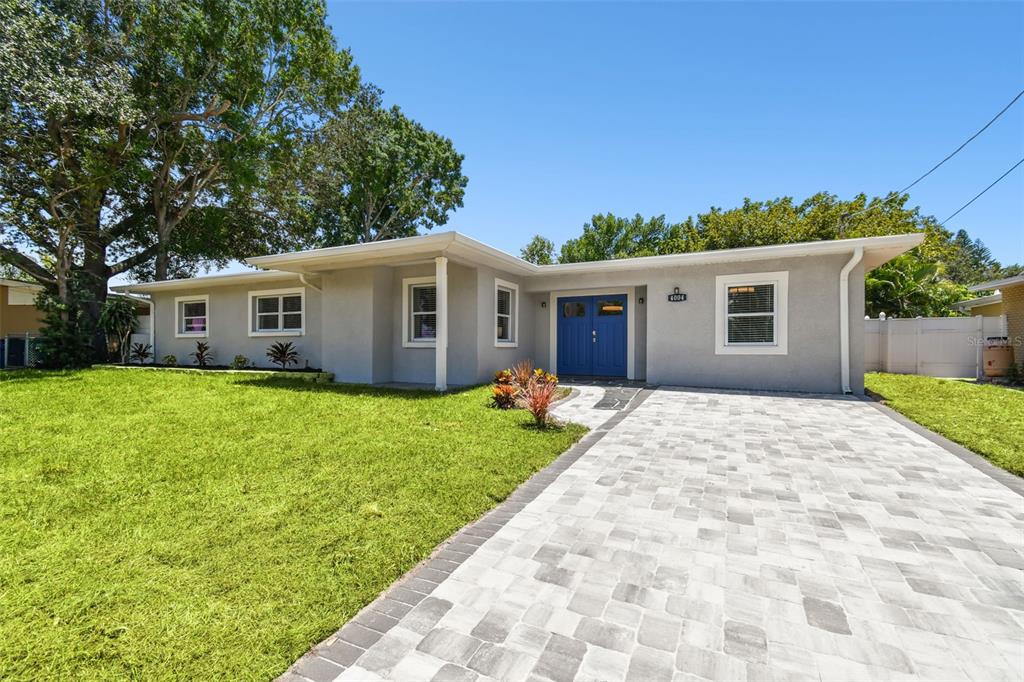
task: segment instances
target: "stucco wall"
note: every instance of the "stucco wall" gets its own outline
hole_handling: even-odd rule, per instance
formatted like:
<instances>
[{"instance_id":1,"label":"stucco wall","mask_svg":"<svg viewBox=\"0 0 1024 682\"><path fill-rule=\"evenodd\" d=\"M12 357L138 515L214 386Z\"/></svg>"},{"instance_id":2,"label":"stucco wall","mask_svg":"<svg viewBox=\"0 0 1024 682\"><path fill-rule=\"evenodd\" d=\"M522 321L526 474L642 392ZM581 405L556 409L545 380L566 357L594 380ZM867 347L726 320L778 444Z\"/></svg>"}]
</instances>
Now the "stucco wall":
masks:
<instances>
[{"instance_id":1,"label":"stucco wall","mask_svg":"<svg viewBox=\"0 0 1024 682\"><path fill-rule=\"evenodd\" d=\"M539 310L539 302L523 293L522 279L506 272L497 271L486 267L478 267L477 272L477 302L478 324L477 355L478 362L476 382L482 383L490 381L497 370L509 367L521 360L531 359L535 366L544 366L544 362L533 356L535 315L530 314L536 305ZM516 347L496 345L496 329L497 323L495 297L495 278L519 285L518 298L518 314ZM459 358L450 358L448 363L459 362Z\"/></svg>"},{"instance_id":2,"label":"stucco wall","mask_svg":"<svg viewBox=\"0 0 1024 682\"><path fill-rule=\"evenodd\" d=\"M33 305L9 305L8 287L0 285L0 336L38 332L44 315Z\"/></svg>"},{"instance_id":3,"label":"stucco wall","mask_svg":"<svg viewBox=\"0 0 1024 682\"><path fill-rule=\"evenodd\" d=\"M322 341L323 369L335 373L335 380L340 382L369 383L374 382L374 286L377 275L372 267L326 272L321 278L322 297L321 337Z\"/></svg>"},{"instance_id":4,"label":"stucco wall","mask_svg":"<svg viewBox=\"0 0 1024 682\"><path fill-rule=\"evenodd\" d=\"M477 348L477 275L475 270L457 263L448 262L449 333L448 356L448 383L452 385L465 385L478 383ZM435 380L435 350L434 346L418 347L403 347L403 279L417 277L433 277L435 273L435 264L429 264L401 267L392 269L391 311L393 332L390 341L392 374L390 381L433 384Z\"/></svg>"},{"instance_id":5,"label":"stucco wall","mask_svg":"<svg viewBox=\"0 0 1024 682\"><path fill-rule=\"evenodd\" d=\"M248 292L299 287L295 281L281 281L251 285L214 287L162 292L153 295L155 314L155 340L154 357L158 363L167 354L175 355L179 364L194 364L190 354L195 351L197 340L207 341L213 353L213 363L220 365L230 364L236 354L244 355L258 367L272 367L266 356L267 347L278 341L292 341L300 355L299 366L322 367L320 338L321 320L320 294L311 288L305 287L305 334L300 336L249 336ZM175 297L208 294L208 338L175 338Z\"/></svg>"},{"instance_id":6,"label":"stucco wall","mask_svg":"<svg viewBox=\"0 0 1024 682\"><path fill-rule=\"evenodd\" d=\"M655 384L750 389L766 389L834 393L841 391L839 351L838 274L849 258L847 254L827 257L796 258L597 274L549 277L530 282L533 290L606 289L628 286L646 286L644 306L637 305L638 294L629 301L637 310L636 326L646 318L646 343L641 333L634 329L636 347L645 349L646 353L636 350L634 375ZM784 355L715 355L715 276L776 271L788 271L788 353ZM863 393L864 313L863 268L858 267L850 274L851 390ZM687 302L669 303L666 296L676 287L688 294ZM547 352L548 343L538 331L537 339Z\"/></svg>"}]
</instances>

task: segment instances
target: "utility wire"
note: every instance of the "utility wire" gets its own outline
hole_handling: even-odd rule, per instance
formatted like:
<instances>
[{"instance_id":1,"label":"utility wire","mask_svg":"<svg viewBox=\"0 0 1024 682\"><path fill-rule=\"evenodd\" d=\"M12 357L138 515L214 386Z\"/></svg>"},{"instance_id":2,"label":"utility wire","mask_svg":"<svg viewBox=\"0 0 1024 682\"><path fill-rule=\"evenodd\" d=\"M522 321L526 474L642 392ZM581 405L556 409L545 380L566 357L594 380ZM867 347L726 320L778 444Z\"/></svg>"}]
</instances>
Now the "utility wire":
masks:
<instances>
[{"instance_id":1,"label":"utility wire","mask_svg":"<svg viewBox=\"0 0 1024 682\"><path fill-rule=\"evenodd\" d=\"M969 206L976 200L986 193L990 189L998 183L1024 162L1024 158L1022 158L1013 166L994 181L987 187L939 224L943 227L947 222Z\"/></svg>"},{"instance_id":2,"label":"utility wire","mask_svg":"<svg viewBox=\"0 0 1024 682\"><path fill-rule=\"evenodd\" d=\"M980 129L947 156L921 176L905 187L897 192L890 193L880 204L869 205L859 210L845 214L840 219L840 235L848 220L852 217L884 205L896 197L902 194L917 184L932 173L949 160L987 129L1024 95L1023 89L1001 110ZM959 210L962 210L968 205L966 205Z\"/></svg>"},{"instance_id":3,"label":"utility wire","mask_svg":"<svg viewBox=\"0 0 1024 682\"><path fill-rule=\"evenodd\" d=\"M962 150L966 146L994 123L1004 113L1024 95L1024 90L1021 90L1007 105L979 130L938 163L921 176L905 187L897 192L897 194L902 194L917 184Z\"/></svg>"}]
</instances>

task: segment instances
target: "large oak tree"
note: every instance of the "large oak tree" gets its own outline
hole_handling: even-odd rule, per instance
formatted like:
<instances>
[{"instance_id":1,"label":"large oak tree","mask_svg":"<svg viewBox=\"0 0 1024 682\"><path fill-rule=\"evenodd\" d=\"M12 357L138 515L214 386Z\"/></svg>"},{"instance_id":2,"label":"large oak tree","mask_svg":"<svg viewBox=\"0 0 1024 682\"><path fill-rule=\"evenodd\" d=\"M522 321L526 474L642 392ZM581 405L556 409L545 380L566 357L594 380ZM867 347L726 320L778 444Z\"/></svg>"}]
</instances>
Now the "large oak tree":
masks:
<instances>
[{"instance_id":1,"label":"large oak tree","mask_svg":"<svg viewBox=\"0 0 1024 682\"><path fill-rule=\"evenodd\" d=\"M0 20L4 25L0 55L0 257L56 291L62 302L71 297L73 279L95 321L111 277L126 272L162 279L203 259L221 260L283 246L291 229L271 200L277 195L268 184L320 123L344 109L359 90L359 75L348 52L338 49L325 20L324 2L311 0L0 0Z\"/></svg>"}]
</instances>

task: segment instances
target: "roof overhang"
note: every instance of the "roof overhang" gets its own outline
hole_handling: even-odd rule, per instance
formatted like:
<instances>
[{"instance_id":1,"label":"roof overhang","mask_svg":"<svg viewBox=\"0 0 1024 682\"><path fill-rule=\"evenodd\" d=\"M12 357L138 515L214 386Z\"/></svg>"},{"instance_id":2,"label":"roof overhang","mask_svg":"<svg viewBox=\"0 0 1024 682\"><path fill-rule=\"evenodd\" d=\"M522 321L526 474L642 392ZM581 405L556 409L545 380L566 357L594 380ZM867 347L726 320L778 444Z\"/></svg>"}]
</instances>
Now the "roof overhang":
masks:
<instances>
[{"instance_id":1,"label":"roof overhang","mask_svg":"<svg viewBox=\"0 0 1024 682\"><path fill-rule=\"evenodd\" d=\"M4 286L15 289L26 289L35 291L42 290L44 287L38 283L21 281L20 280L0 279L0 286Z\"/></svg>"},{"instance_id":2,"label":"roof overhang","mask_svg":"<svg viewBox=\"0 0 1024 682\"><path fill-rule=\"evenodd\" d=\"M558 274L604 272L665 267L673 267L797 257L850 254L859 247L864 249L864 269L870 270L919 245L924 239L924 233L837 240L718 250L591 262L539 266L541 274Z\"/></svg>"},{"instance_id":3,"label":"roof overhang","mask_svg":"<svg viewBox=\"0 0 1024 682\"><path fill-rule=\"evenodd\" d=\"M1019 275L1013 277L990 281L968 287L969 291L974 292L985 291L1004 288L1008 286L1024 285L1024 275Z\"/></svg>"},{"instance_id":4,"label":"roof overhang","mask_svg":"<svg viewBox=\"0 0 1024 682\"><path fill-rule=\"evenodd\" d=\"M298 275L290 272L268 271L229 274L183 279L176 279L115 286L110 290L120 293L149 293L178 290L193 289L200 287L215 287L275 281L294 281L298 279Z\"/></svg>"},{"instance_id":5,"label":"roof overhang","mask_svg":"<svg viewBox=\"0 0 1024 682\"><path fill-rule=\"evenodd\" d=\"M330 270L380 265L398 265L416 263L437 256L444 256L469 264L483 264L521 275L529 275L538 272L538 266L456 232L443 232L434 234L367 243L325 248L246 259L246 263L259 267L301 273L315 273Z\"/></svg>"},{"instance_id":6,"label":"roof overhang","mask_svg":"<svg viewBox=\"0 0 1024 682\"><path fill-rule=\"evenodd\" d=\"M287 281L327 271L377 265L395 266L429 262L433 257L442 256L470 265L485 265L523 277L642 270L654 268L695 266L721 263L849 254L862 247L864 268L870 270L919 245L925 237L922 233L695 252L579 263L571 263L539 266L454 231L369 243L326 248L250 258L245 261L265 271L115 286L112 290L123 293L148 293L283 280Z\"/></svg>"},{"instance_id":7,"label":"roof overhang","mask_svg":"<svg viewBox=\"0 0 1024 682\"><path fill-rule=\"evenodd\" d=\"M997 292L997 293L987 296L961 301L954 304L957 309L964 310L976 307L999 303L1002 301L1002 294Z\"/></svg>"}]
</instances>

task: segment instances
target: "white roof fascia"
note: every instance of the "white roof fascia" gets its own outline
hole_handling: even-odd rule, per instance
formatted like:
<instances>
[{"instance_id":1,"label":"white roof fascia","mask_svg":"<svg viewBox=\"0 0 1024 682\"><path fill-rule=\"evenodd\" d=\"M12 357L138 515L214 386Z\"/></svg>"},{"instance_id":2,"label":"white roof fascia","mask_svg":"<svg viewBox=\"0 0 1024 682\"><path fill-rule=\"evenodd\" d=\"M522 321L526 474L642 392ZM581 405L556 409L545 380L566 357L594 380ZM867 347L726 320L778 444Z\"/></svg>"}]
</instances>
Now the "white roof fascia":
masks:
<instances>
[{"instance_id":1,"label":"white roof fascia","mask_svg":"<svg viewBox=\"0 0 1024 682\"><path fill-rule=\"evenodd\" d=\"M224 286L254 282L278 280L298 280L298 275L294 273L270 270L244 273L238 273L191 278L176 279L115 286L110 289L118 293L144 293L197 288L212 286Z\"/></svg>"},{"instance_id":2,"label":"white roof fascia","mask_svg":"<svg viewBox=\"0 0 1024 682\"><path fill-rule=\"evenodd\" d=\"M968 290L973 292L984 291L995 289L1000 289L1006 286L1020 284L1024 284L1024 275L1019 275L1013 277L986 282L968 287Z\"/></svg>"}]
</instances>

